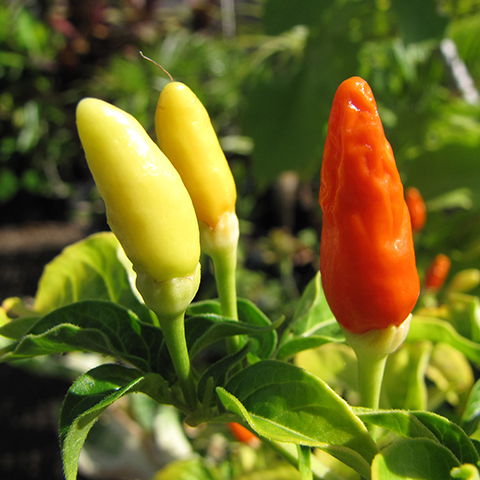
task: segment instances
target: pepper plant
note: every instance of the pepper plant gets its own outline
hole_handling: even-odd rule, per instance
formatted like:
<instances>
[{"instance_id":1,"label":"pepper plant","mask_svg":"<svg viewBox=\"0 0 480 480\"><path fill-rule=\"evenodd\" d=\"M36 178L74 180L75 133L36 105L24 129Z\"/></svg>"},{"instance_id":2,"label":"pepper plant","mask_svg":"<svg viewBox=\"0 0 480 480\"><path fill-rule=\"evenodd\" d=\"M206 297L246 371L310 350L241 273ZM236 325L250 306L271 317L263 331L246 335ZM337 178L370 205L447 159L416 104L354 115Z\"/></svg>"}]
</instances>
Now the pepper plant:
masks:
<instances>
[{"instance_id":1,"label":"pepper plant","mask_svg":"<svg viewBox=\"0 0 480 480\"><path fill-rule=\"evenodd\" d=\"M475 365L480 363L480 338L477 319L479 300L461 291L466 282L458 278L444 304L428 305L412 313L421 288L415 262L410 216L391 149L385 138L372 93L365 81L355 77L341 84L334 100L324 156L320 200L324 213L320 271L304 290L292 319L269 319L249 299L237 298L234 279L238 236L235 184L204 108L187 86L172 81L162 92L155 117L159 148L132 116L98 99L84 99L77 108L77 126L87 161L106 205L107 217L113 233L97 233L67 248L45 268L32 308L12 298L3 303L0 332L4 340L0 353L1 362L80 351L101 354L106 361L78 377L65 397L60 416L60 439L66 480L76 479L80 452L93 425L109 406L129 394L142 393L162 405L173 405L182 413L185 423L193 427L205 423L240 423L286 460L298 468L301 480L350 478L381 479L479 479L478 425L480 384L470 385L468 398L451 419L430 410L425 393L429 352L444 344ZM328 360L346 354L349 343L358 357L358 382L343 389L328 369ZM193 301L200 281L200 247L213 259L219 298L199 302ZM309 371L301 366L306 354L317 355L318 363ZM213 345L224 353L214 362L203 362ZM344 477L327 457L350 468ZM379 394L385 367L384 397ZM443 369L437 365L437 379Z\"/></svg>"}]
</instances>

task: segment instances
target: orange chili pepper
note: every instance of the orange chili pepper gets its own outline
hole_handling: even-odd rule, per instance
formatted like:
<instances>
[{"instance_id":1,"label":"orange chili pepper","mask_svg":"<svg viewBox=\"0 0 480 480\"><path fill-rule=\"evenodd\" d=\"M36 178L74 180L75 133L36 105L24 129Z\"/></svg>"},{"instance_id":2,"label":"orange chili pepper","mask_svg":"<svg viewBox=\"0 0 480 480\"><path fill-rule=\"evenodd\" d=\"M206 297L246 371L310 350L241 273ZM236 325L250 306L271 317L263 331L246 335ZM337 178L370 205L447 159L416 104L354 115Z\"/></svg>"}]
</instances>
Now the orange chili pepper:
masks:
<instances>
[{"instance_id":1,"label":"orange chili pepper","mask_svg":"<svg viewBox=\"0 0 480 480\"><path fill-rule=\"evenodd\" d=\"M408 209L410 213L412 228L413 231L417 232L422 230L425 224L426 220L426 208L425 203L422 196L420 192L417 188L413 187L408 187L405 192L405 197Z\"/></svg>"},{"instance_id":2,"label":"orange chili pepper","mask_svg":"<svg viewBox=\"0 0 480 480\"><path fill-rule=\"evenodd\" d=\"M259 446L260 442L259 438L249 430L240 424L235 422L230 422L228 425L230 430L235 438L240 442L244 443L253 447Z\"/></svg>"},{"instance_id":3,"label":"orange chili pepper","mask_svg":"<svg viewBox=\"0 0 480 480\"><path fill-rule=\"evenodd\" d=\"M401 325L411 312L418 298L420 287L416 265L410 217L404 197L403 188L390 144L386 139L373 94L368 84L360 77L353 77L343 82L337 90L332 106L323 158L319 199L323 212L323 226L321 240L321 257L320 266L325 294L330 307L338 322L349 332L359 334L372 330Z\"/></svg>"},{"instance_id":4,"label":"orange chili pepper","mask_svg":"<svg viewBox=\"0 0 480 480\"><path fill-rule=\"evenodd\" d=\"M439 290L444 284L450 270L451 264L450 258L443 254L438 254L430 265L425 274L424 284L425 288L431 292L435 292Z\"/></svg>"}]
</instances>

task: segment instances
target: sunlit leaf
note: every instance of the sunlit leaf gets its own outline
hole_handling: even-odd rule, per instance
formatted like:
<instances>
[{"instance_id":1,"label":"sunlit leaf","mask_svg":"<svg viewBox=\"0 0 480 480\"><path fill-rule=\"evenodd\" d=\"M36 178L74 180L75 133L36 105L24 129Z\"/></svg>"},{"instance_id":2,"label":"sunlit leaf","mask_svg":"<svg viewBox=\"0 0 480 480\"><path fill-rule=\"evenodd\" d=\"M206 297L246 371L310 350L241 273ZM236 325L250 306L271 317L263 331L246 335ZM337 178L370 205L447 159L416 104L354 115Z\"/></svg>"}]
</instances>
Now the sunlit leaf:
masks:
<instances>
[{"instance_id":1,"label":"sunlit leaf","mask_svg":"<svg viewBox=\"0 0 480 480\"><path fill-rule=\"evenodd\" d=\"M214 479L205 466L201 458L202 457L195 456L195 457L172 462L155 474L152 480L214 480Z\"/></svg>"},{"instance_id":2,"label":"sunlit leaf","mask_svg":"<svg viewBox=\"0 0 480 480\"><path fill-rule=\"evenodd\" d=\"M368 472L368 465L377 451L377 447L364 426L352 412L347 403L333 392L326 384L316 377L299 368L287 363L269 360L257 363L239 372L228 382L225 388L218 388L217 393L226 409L241 416L260 435L274 441L321 447L362 473Z\"/></svg>"},{"instance_id":3,"label":"sunlit leaf","mask_svg":"<svg viewBox=\"0 0 480 480\"><path fill-rule=\"evenodd\" d=\"M35 299L35 310L43 314L49 313L55 309L69 304L85 300L108 300L119 304L134 311L142 320L148 323L152 323L152 313L144 304L140 302L132 290L126 269L119 259L117 251L120 247L116 237L110 232L100 232L65 248L62 253L46 266L40 280Z\"/></svg>"},{"instance_id":4,"label":"sunlit leaf","mask_svg":"<svg viewBox=\"0 0 480 480\"><path fill-rule=\"evenodd\" d=\"M455 348L465 355L470 360L476 363L480 363L480 344L474 342L458 334L451 324L444 320L430 317L420 316L413 316L407 340L411 341L416 340L430 340L434 342L444 342Z\"/></svg>"},{"instance_id":5,"label":"sunlit leaf","mask_svg":"<svg viewBox=\"0 0 480 480\"><path fill-rule=\"evenodd\" d=\"M471 434L475 431L478 425L480 418L480 379L474 385L470 392L464 412L462 418L462 424L467 432Z\"/></svg>"},{"instance_id":6,"label":"sunlit leaf","mask_svg":"<svg viewBox=\"0 0 480 480\"><path fill-rule=\"evenodd\" d=\"M450 480L450 470L455 467L459 467L458 461L448 449L437 443L428 439L420 438L414 439L403 439L389 446L376 456L372 464L372 480Z\"/></svg>"},{"instance_id":7,"label":"sunlit leaf","mask_svg":"<svg viewBox=\"0 0 480 480\"><path fill-rule=\"evenodd\" d=\"M362 411L362 409L355 409L356 413L364 422L382 427L392 431L404 437L413 438L424 438L436 442L446 448L460 463L477 463L480 459L478 452L470 439L460 427L449 420L434 413L423 411L407 411L401 410L379 411Z\"/></svg>"},{"instance_id":8,"label":"sunlit leaf","mask_svg":"<svg viewBox=\"0 0 480 480\"><path fill-rule=\"evenodd\" d=\"M145 372L152 371L163 372L166 376L171 370L171 365L163 347L163 336L159 328L140 322L134 313L118 305L103 301L84 301L57 309L38 320L28 334L16 342L0 350L0 361L6 361L27 358L35 356L76 351L89 351L121 359Z\"/></svg>"},{"instance_id":9,"label":"sunlit leaf","mask_svg":"<svg viewBox=\"0 0 480 480\"><path fill-rule=\"evenodd\" d=\"M141 372L118 365L106 364L95 368L78 378L70 388L64 400L60 418L60 434L65 477L69 480L75 480L77 475L79 455L90 430L101 414L113 403L124 395L138 391L145 380ZM161 386L164 382L158 375L155 383Z\"/></svg>"}]
</instances>

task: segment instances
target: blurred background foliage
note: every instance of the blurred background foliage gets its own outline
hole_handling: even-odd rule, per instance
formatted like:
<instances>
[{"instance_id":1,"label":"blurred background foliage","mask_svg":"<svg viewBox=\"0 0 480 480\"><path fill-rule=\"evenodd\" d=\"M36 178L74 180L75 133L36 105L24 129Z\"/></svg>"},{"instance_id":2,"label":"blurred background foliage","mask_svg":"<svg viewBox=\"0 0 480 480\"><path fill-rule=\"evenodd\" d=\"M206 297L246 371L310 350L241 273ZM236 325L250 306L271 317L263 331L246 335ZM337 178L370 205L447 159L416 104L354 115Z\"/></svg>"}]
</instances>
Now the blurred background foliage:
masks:
<instances>
[{"instance_id":1,"label":"blurred background foliage","mask_svg":"<svg viewBox=\"0 0 480 480\"><path fill-rule=\"evenodd\" d=\"M153 134L153 115L158 95L168 79L162 71L139 56L139 50L165 67L176 79L189 85L206 105L232 167L239 190L238 210L243 232L239 288L242 295L248 296L269 312L290 312L299 292L317 269L321 216L317 199L322 153L331 101L338 85L349 76L359 75L370 82L405 185L418 187L427 202L428 218L425 228L415 238L421 275L438 252L453 258L452 273L468 267L480 267L480 105L477 87L480 83L480 0L271 0L118 0L4 0L0 5L0 223L7 224L54 218L71 221L80 218L94 224L100 206L76 135L74 115L77 102L84 96L96 96L115 104L136 116L149 132Z\"/></svg>"},{"instance_id":2,"label":"blurred background foliage","mask_svg":"<svg viewBox=\"0 0 480 480\"><path fill-rule=\"evenodd\" d=\"M84 224L86 234L105 227L104 213L81 150L75 127L75 106L82 97L95 95L132 113L153 136L153 116L159 93L169 79L162 71L139 55L139 50L166 68L175 78L191 87L208 109L236 179L242 234L238 275L239 294L254 301L272 320L281 315L291 316L300 293L318 269L321 214L318 204L319 173L330 107L336 88L346 78L359 74L371 85L405 185L419 188L427 204L427 223L415 236L418 266L421 277L439 252L452 259L451 277L467 268L470 277L461 281L480 295L478 272L480 259L480 0L0 0L0 240L3 227L51 220ZM462 356L435 345L427 371L433 407L447 399L450 406L461 404L473 380ZM342 348L309 351L295 359L299 365L319 365L318 373L341 392L352 386L353 356ZM404 348L390 361L386 392L393 407L405 406L398 394L400 364L411 363L413 373L424 372L432 345L420 343ZM476 333L480 325L478 299L448 297L449 281L433 300L425 291L420 303L447 307L452 323L467 316ZM223 462L223 453L214 462L216 475L195 470L197 478L234 478L236 470L260 471L266 455L234 450L235 462ZM211 272L204 267L201 294L205 299L215 294ZM223 451L223 439L209 434L208 459ZM198 436L196 450L200 452L207 436ZM157 478L178 478L175 472L162 472ZM165 426L165 415L178 415L164 410L157 412ZM261 472L262 478L282 478L278 472L269 477ZM237 478L260 478L252 473ZM166 445L172 444L170 427ZM284 478L295 478L290 470Z\"/></svg>"}]
</instances>

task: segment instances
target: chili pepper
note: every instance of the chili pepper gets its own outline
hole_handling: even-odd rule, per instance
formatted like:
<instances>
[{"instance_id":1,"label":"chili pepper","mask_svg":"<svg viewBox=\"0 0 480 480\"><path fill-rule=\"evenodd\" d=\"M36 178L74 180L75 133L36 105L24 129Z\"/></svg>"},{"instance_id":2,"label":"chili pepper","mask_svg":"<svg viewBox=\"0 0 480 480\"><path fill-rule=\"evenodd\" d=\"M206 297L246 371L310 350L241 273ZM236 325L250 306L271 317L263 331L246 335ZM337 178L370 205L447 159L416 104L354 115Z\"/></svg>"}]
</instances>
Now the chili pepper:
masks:
<instances>
[{"instance_id":1,"label":"chili pepper","mask_svg":"<svg viewBox=\"0 0 480 480\"><path fill-rule=\"evenodd\" d=\"M443 254L438 254L430 265L425 274L424 284L425 288L431 292L435 292L439 290L444 284L450 270L451 265L451 261L449 257Z\"/></svg>"},{"instance_id":2,"label":"chili pepper","mask_svg":"<svg viewBox=\"0 0 480 480\"><path fill-rule=\"evenodd\" d=\"M413 187L408 187L405 192L405 197L408 209L410 214L412 226L412 231L418 232L422 230L425 224L426 220L426 208L425 203L422 196L420 192L417 188Z\"/></svg>"},{"instance_id":3,"label":"chili pepper","mask_svg":"<svg viewBox=\"0 0 480 480\"><path fill-rule=\"evenodd\" d=\"M319 199L323 212L323 226L321 238L321 270L323 286L328 303L337 320L345 330L355 334L359 334L372 330L401 325L411 312L418 298L420 286L416 265L410 217L403 193L403 188L390 144L386 139L373 94L368 84L358 76L342 82L333 100L323 158Z\"/></svg>"},{"instance_id":4,"label":"chili pepper","mask_svg":"<svg viewBox=\"0 0 480 480\"><path fill-rule=\"evenodd\" d=\"M77 108L77 127L89 166L99 191L105 203L108 223L119 240L136 271L148 274L157 282L189 275L196 271L200 253L199 229L191 199L178 174L168 160L133 116L99 99L88 98L81 101Z\"/></svg>"},{"instance_id":5,"label":"chili pepper","mask_svg":"<svg viewBox=\"0 0 480 480\"><path fill-rule=\"evenodd\" d=\"M236 199L236 189L234 179L207 112L203 105L191 89L181 83L172 81L163 88L158 102L155 117L156 135L160 147L179 173L192 199L198 219L208 224L214 230L222 214L234 211Z\"/></svg>"},{"instance_id":6,"label":"chili pepper","mask_svg":"<svg viewBox=\"0 0 480 480\"><path fill-rule=\"evenodd\" d=\"M228 425L230 430L234 436L238 441L246 444L253 447L257 447L260 443L259 438L253 433L242 425L238 423L234 422L230 422Z\"/></svg>"},{"instance_id":7,"label":"chili pepper","mask_svg":"<svg viewBox=\"0 0 480 480\"><path fill-rule=\"evenodd\" d=\"M157 106L155 117L155 124L158 143L179 173L191 197L199 223L202 250L213 259L217 287L223 315L233 319L238 318L235 279L239 230L238 218L235 212L236 190L234 179L207 112L203 105L187 85L172 80L162 90ZM232 337L231 343L236 343L236 337Z\"/></svg>"}]
</instances>

